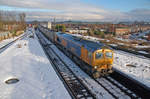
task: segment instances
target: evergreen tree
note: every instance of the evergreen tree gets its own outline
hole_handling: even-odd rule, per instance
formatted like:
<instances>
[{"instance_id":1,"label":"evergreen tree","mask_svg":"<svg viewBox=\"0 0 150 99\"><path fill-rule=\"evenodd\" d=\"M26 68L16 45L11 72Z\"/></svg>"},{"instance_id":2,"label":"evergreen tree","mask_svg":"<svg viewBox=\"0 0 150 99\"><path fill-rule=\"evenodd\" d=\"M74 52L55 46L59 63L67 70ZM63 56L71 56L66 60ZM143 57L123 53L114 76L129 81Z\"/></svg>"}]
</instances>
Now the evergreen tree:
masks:
<instances>
[{"instance_id":1,"label":"evergreen tree","mask_svg":"<svg viewBox=\"0 0 150 99\"><path fill-rule=\"evenodd\" d=\"M66 31L66 29L65 25L62 25L61 27L61 31L64 32Z\"/></svg>"}]
</instances>

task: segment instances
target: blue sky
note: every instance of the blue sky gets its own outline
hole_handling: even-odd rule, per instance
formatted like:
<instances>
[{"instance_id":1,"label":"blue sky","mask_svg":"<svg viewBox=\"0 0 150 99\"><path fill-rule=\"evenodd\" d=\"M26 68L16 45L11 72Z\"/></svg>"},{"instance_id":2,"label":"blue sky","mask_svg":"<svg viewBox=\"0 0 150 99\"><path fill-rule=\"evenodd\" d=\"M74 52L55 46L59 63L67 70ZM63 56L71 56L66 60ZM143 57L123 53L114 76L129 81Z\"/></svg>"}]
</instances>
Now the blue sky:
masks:
<instances>
[{"instance_id":1,"label":"blue sky","mask_svg":"<svg viewBox=\"0 0 150 99\"><path fill-rule=\"evenodd\" d=\"M12 11L21 12L25 12L27 17L26 16L27 20L49 20L49 18L54 18L54 17L59 20L74 20L93 21L137 21L135 20L144 21L150 21L150 0L9 0L9 2L6 0L0 0L0 10Z\"/></svg>"},{"instance_id":2,"label":"blue sky","mask_svg":"<svg viewBox=\"0 0 150 99\"><path fill-rule=\"evenodd\" d=\"M81 1L88 4L92 4L106 9L113 10L117 10L126 12L134 9L145 8L146 9L150 9L150 0L83 0Z\"/></svg>"},{"instance_id":3,"label":"blue sky","mask_svg":"<svg viewBox=\"0 0 150 99\"><path fill-rule=\"evenodd\" d=\"M58 10L48 9L32 8L29 8L25 7L27 8L15 7L7 6L3 5L5 6L1 5L0 8L0 10L10 11L14 11L25 12L30 12L28 11L32 12L30 11L35 12L60 12Z\"/></svg>"}]
</instances>

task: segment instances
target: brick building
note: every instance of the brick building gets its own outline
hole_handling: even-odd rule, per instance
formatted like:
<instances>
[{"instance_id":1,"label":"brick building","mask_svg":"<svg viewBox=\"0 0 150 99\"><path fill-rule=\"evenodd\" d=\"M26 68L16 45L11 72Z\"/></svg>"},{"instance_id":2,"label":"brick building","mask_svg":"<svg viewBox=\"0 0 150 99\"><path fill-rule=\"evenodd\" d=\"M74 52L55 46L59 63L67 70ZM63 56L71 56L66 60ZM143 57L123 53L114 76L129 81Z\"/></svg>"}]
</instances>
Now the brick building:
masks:
<instances>
[{"instance_id":1,"label":"brick building","mask_svg":"<svg viewBox=\"0 0 150 99\"><path fill-rule=\"evenodd\" d=\"M115 28L115 32L117 36L118 35L128 34L132 31L131 30L130 28Z\"/></svg>"}]
</instances>

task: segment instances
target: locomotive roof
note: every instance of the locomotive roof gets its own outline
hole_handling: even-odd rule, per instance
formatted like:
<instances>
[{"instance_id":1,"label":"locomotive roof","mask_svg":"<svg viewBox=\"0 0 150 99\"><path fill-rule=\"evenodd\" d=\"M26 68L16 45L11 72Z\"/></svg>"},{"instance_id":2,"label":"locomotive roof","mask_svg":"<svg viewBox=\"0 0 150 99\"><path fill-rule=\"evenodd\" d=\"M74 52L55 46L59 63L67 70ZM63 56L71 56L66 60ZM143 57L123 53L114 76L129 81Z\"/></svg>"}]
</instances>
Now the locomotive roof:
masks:
<instances>
[{"instance_id":1,"label":"locomotive roof","mask_svg":"<svg viewBox=\"0 0 150 99\"><path fill-rule=\"evenodd\" d=\"M95 52L93 51L100 49L105 46L103 43L93 42L95 41L86 40L82 38L70 35L71 34L62 33L58 32L57 34L59 34L57 35L67 39L68 40L70 40L80 45L81 46L83 46L89 51Z\"/></svg>"}]
</instances>

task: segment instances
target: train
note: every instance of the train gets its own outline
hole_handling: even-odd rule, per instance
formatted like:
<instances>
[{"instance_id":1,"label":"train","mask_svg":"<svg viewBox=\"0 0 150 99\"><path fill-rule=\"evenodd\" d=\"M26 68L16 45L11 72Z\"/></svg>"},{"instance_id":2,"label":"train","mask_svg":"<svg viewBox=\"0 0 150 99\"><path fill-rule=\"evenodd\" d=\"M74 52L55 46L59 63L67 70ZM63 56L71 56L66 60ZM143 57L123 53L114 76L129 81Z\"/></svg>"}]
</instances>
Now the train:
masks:
<instances>
[{"instance_id":1,"label":"train","mask_svg":"<svg viewBox=\"0 0 150 99\"><path fill-rule=\"evenodd\" d=\"M90 40L85 39L85 38L74 36L70 34L59 32L55 32L47 28L40 25L38 25L37 29L42 33L43 33L46 38L47 38L52 42L68 56L72 58L80 67L95 78L99 78L99 77L108 75L112 73L113 72L112 68L113 64L113 54L114 54L113 50L104 44L99 42L95 42Z\"/></svg>"}]
</instances>

